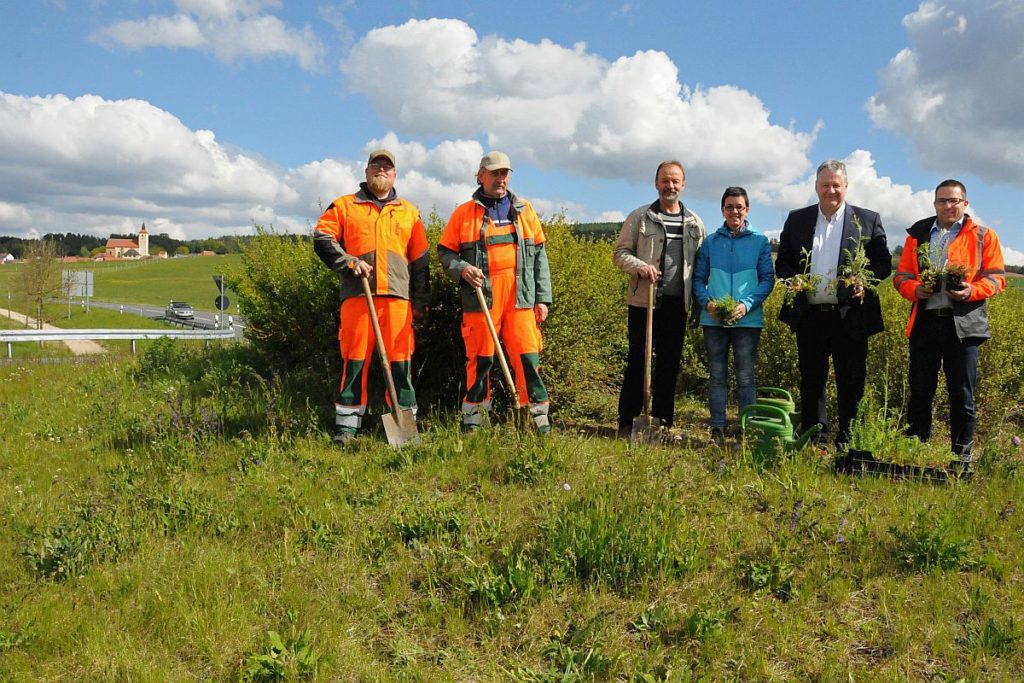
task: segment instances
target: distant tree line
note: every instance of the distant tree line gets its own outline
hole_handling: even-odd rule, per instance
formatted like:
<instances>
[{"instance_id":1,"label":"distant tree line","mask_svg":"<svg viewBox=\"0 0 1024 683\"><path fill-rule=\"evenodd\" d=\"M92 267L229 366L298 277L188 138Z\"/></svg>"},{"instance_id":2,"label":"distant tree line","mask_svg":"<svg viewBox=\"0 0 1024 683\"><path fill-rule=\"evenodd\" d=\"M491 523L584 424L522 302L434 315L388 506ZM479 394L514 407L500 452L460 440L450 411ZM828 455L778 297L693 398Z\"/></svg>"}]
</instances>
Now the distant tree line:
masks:
<instances>
[{"instance_id":1,"label":"distant tree line","mask_svg":"<svg viewBox=\"0 0 1024 683\"><path fill-rule=\"evenodd\" d=\"M219 254L237 253L241 251L242 245L251 240L250 236L230 236L193 240L180 240L170 237L167 233L151 234L149 238L149 249L151 256L163 250L170 255L197 253L209 251ZM103 252L108 238L74 233L49 233L43 236L43 241L51 241L56 244L59 257L72 256L89 257ZM39 241L11 236L0 236L0 253L11 253L17 258L23 258L32 244ZM110 238L137 239L137 234L115 234Z\"/></svg>"},{"instance_id":2,"label":"distant tree line","mask_svg":"<svg viewBox=\"0 0 1024 683\"><path fill-rule=\"evenodd\" d=\"M150 254L154 255L162 250L171 255L184 255L211 251L217 254L239 253L245 245L252 240L253 236L228 236L196 240L179 240L172 238L166 233L150 234ZM76 256L87 257L104 252L107 238L71 233L47 233L42 239L53 241L57 244L59 256ZM571 223L571 231L575 236L593 240L615 240L622 226L622 222ZM0 253L10 253L19 259L23 258L27 250L36 240L0 235ZM1024 266L1007 265L1006 271L1024 275ZM898 261L903 245L897 245L892 249L894 262ZM112 234L110 238L136 239L137 234ZM292 235L292 239L303 241L309 239L307 235ZM776 239L771 239L773 253L777 251L778 243Z\"/></svg>"}]
</instances>

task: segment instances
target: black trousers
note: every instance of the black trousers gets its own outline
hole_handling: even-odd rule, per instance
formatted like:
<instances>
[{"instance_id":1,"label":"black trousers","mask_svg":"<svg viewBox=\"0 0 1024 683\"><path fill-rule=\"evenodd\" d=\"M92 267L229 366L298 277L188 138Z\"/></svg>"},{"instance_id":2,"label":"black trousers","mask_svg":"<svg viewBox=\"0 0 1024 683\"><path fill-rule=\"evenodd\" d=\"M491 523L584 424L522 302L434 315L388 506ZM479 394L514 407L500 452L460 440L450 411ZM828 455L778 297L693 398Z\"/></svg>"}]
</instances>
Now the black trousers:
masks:
<instances>
[{"instance_id":1,"label":"black trousers","mask_svg":"<svg viewBox=\"0 0 1024 683\"><path fill-rule=\"evenodd\" d=\"M687 322L684 297L661 296L653 315L652 400L651 415L660 418L666 426L671 426L674 419L675 392ZM644 357L646 330L646 307L628 306L628 351L627 364L620 393L618 408L618 427L626 429L631 427L633 418L641 414L643 406Z\"/></svg>"},{"instance_id":2,"label":"black trousers","mask_svg":"<svg viewBox=\"0 0 1024 683\"><path fill-rule=\"evenodd\" d=\"M962 340L957 336L952 315L940 315L933 311L926 311L920 303L919 310L909 341L909 367L908 378L910 393L908 404L908 434L927 442L931 435L933 404L937 386L940 364L945 374L949 404L951 446L953 453L959 456L972 456L976 419L974 396L977 383L978 350L984 338L967 338Z\"/></svg>"},{"instance_id":3,"label":"black trousers","mask_svg":"<svg viewBox=\"0 0 1024 683\"><path fill-rule=\"evenodd\" d=\"M796 332L800 377L801 429L805 431L815 424L822 424L826 432L829 424L826 406L826 386L830 358L836 378L838 417L838 429L835 439L836 444L848 444L850 426L856 415L857 407L864 393L868 347L868 339L851 336L844 327L838 309L822 310L812 308L804 316Z\"/></svg>"}]
</instances>

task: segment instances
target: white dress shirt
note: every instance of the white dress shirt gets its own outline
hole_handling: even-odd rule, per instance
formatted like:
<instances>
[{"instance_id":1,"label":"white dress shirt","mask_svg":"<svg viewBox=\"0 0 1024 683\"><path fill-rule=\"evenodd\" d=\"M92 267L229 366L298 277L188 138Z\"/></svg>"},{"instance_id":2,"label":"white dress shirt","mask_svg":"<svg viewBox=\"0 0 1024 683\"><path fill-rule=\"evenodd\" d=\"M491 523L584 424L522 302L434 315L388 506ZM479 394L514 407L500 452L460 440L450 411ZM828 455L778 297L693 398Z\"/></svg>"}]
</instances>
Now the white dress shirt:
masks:
<instances>
[{"instance_id":1,"label":"white dress shirt","mask_svg":"<svg viewBox=\"0 0 1024 683\"><path fill-rule=\"evenodd\" d=\"M832 284L837 278L842 240L845 210L845 201L831 217L826 217L819 207L811 252L810 273L820 277L816 292L808 297L811 304L837 304L838 300Z\"/></svg>"}]
</instances>

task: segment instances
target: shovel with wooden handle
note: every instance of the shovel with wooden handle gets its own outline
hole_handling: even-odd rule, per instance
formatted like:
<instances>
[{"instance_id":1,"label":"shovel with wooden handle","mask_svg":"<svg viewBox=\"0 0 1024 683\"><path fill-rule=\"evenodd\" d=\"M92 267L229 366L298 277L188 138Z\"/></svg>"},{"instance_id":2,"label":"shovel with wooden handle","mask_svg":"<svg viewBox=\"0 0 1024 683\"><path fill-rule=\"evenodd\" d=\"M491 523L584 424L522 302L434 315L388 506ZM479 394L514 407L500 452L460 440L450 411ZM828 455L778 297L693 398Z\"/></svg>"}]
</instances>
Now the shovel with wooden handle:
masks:
<instances>
[{"instance_id":1,"label":"shovel with wooden handle","mask_svg":"<svg viewBox=\"0 0 1024 683\"><path fill-rule=\"evenodd\" d=\"M392 373L386 352L368 277L364 275L361 279L375 337L377 350L386 381L388 393L391 405L391 412L382 415L382 421L388 443L392 446L398 447L413 443L420 443L420 437L417 430L415 416L411 409L400 407Z\"/></svg>"},{"instance_id":2,"label":"shovel with wooden handle","mask_svg":"<svg viewBox=\"0 0 1024 683\"><path fill-rule=\"evenodd\" d=\"M518 421L524 426L529 424L524 415L524 411L519 408L519 400L517 390L506 358L500 343L499 338L483 293L480 286L476 286L474 289L482 312L492 339L506 385L511 393Z\"/></svg>"},{"instance_id":3,"label":"shovel with wooden handle","mask_svg":"<svg viewBox=\"0 0 1024 683\"><path fill-rule=\"evenodd\" d=\"M634 445L640 442L651 443L660 443L662 438L661 429L662 422L660 418L652 417L650 413L651 395L651 370L653 346L653 319L655 292L655 284L652 280L649 286L646 316L645 348L644 355L643 411L641 415L634 417L630 439L630 443Z\"/></svg>"}]
</instances>

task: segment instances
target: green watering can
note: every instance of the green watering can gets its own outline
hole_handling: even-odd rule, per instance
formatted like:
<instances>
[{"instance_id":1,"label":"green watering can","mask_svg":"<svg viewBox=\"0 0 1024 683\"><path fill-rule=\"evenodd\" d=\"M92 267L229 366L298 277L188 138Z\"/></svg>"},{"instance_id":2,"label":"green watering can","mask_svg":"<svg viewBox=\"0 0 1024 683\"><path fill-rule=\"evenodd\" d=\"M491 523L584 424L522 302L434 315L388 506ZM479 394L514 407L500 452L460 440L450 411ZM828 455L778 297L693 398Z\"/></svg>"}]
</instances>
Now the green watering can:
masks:
<instances>
[{"instance_id":1,"label":"green watering can","mask_svg":"<svg viewBox=\"0 0 1024 683\"><path fill-rule=\"evenodd\" d=\"M794 439L794 431L790 415L783 409L777 406L756 403L744 407L740 413L740 425L744 441L754 454L764 459L770 459L782 450L788 452L801 449L821 430L821 425L816 425Z\"/></svg>"},{"instance_id":2,"label":"green watering can","mask_svg":"<svg viewBox=\"0 0 1024 683\"><path fill-rule=\"evenodd\" d=\"M769 405L778 407L788 413L791 423L796 424L800 422L800 413L797 411L795 402L790 392L781 388L773 387L756 387L756 394L755 403L763 405Z\"/></svg>"}]
</instances>

